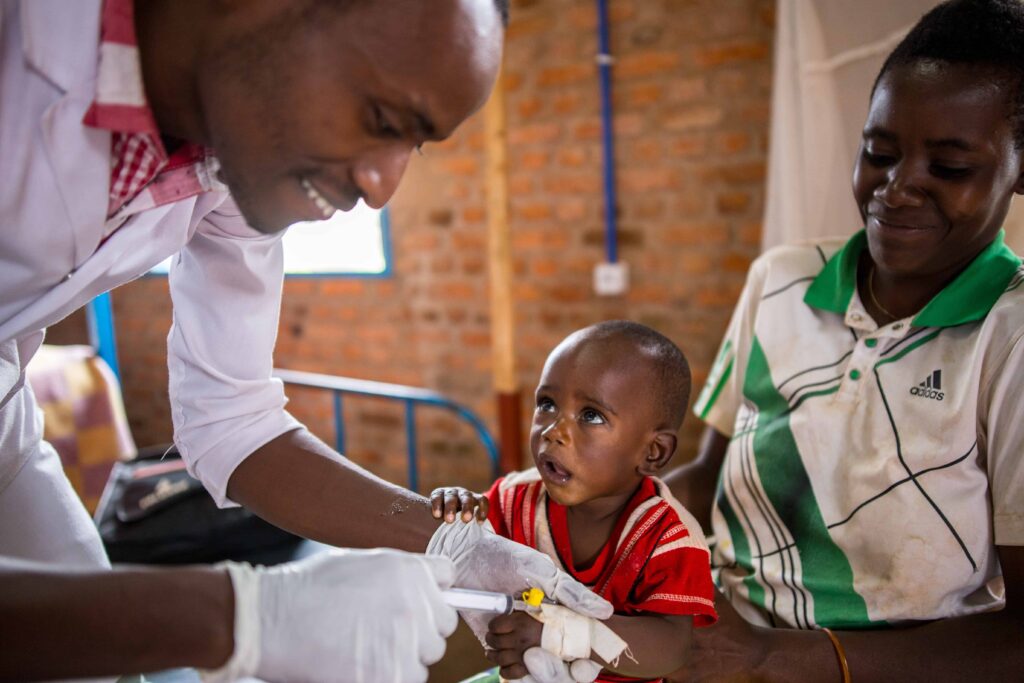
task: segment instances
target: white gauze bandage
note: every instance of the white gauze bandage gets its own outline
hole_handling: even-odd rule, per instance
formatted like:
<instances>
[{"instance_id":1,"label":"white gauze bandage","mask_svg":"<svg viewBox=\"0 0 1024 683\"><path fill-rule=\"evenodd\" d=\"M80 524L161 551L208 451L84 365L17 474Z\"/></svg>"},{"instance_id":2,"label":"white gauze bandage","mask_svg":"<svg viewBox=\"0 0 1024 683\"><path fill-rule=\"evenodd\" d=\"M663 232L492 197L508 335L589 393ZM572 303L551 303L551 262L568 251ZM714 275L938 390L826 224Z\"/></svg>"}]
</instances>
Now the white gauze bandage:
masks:
<instances>
[{"instance_id":1,"label":"white gauze bandage","mask_svg":"<svg viewBox=\"0 0 1024 683\"><path fill-rule=\"evenodd\" d=\"M616 666L619 658L627 648L627 643L599 620L583 616L560 605L542 604L539 613L531 612L532 616L544 624L541 639L541 647L564 660L587 659L593 653L598 655L604 662ZM633 658L626 651L627 657Z\"/></svg>"}]
</instances>

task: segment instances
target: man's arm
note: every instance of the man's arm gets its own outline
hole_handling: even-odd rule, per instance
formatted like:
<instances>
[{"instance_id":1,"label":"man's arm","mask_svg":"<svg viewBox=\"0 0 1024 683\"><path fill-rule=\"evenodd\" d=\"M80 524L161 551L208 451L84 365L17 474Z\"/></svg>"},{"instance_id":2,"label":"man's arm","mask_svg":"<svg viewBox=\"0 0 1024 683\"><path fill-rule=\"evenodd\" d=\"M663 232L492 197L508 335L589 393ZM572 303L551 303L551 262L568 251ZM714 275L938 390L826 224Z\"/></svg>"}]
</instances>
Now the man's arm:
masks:
<instances>
[{"instance_id":1,"label":"man's arm","mask_svg":"<svg viewBox=\"0 0 1024 683\"><path fill-rule=\"evenodd\" d=\"M1024 668L1024 547L998 547L1006 589L1007 607L1002 611L936 621L914 628L897 628L880 631L844 631L835 633L844 648L853 680L890 681L924 680L937 682L972 680L1016 680ZM719 623L696 632L693 666L669 678L674 681L752 679L775 682L832 683L839 679L839 666L836 654L828 638L822 632L751 627L723 600L719 600Z\"/></svg>"},{"instance_id":2,"label":"man's arm","mask_svg":"<svg viewBox=\"0 0 1024 683\"><path fill-rule=\"evenodd\" d=\"M224 570L205 568L186 568L166 571L128 570L93 572L60 572L38 565L0 560L0 613L4 625L0 680L21 681L92 676L112 676L186 666L214 669L224 664L233 651L234 599L230 578Z\"/></svg>"},{"instance_id":3,"label":"man's arm","mask_svg":"<svg viewBox=\"0 0 1024 683\"><path fill-rule=\"evenodd\" d=\"M304 429L297 429L279 436L257 450L236 468L228 483L228 496L272 523L302 536L337 546L368 548L386 546L414 552L423 552L438 526L427 499L399 486L387 482L346 459Z\"/></svg>"},{"instance_id":4,"label":"man's arm","mask_svg":"<svg viewBox=\"0 0 1024 683\"><path fill-rule=\"evenodd\" d=\"M674 497L697 519L705 533L709 533L717 481L729 443L729 438L712 427L707 425L703 433L697 456L694 460L675 469L666 475L663 480L669 487Z\"/></svg>"}]
</instances>

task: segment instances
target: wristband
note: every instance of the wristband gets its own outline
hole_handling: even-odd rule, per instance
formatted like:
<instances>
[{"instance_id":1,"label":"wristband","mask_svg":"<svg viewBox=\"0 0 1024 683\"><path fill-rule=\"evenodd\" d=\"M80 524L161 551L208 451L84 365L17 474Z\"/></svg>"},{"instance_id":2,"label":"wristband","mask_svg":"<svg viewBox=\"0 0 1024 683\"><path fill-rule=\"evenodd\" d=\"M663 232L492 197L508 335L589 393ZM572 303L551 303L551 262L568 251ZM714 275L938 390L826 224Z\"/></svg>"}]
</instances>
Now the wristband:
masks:
<instances>
[{"instance_id":1,"label":"wristband","mask_svg":"<svg viewBox=\"0 0 1024 683\"><path fill-rule=\"evenodd\" d=\"M833 632L828 628L821 627L821 630L828 636L834 648L839 664L841 672L841 679L842 683L851 683L851 675L845 651L839 640Z\"/></svg>"}]
</instances>

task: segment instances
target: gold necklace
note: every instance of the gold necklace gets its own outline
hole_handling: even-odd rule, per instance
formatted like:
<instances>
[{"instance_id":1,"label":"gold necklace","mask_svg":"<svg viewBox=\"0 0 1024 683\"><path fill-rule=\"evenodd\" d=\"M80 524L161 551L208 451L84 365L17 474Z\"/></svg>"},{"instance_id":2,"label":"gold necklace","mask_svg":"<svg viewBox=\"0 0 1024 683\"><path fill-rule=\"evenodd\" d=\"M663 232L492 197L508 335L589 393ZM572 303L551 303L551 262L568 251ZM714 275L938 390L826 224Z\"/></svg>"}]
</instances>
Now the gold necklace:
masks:
<instances>
[{"instance_id":1,"label":"gold necklace","mask_svg":"<svg viewBox=\"0 0 1024 683\"><path fill-rule=\"evenodd\" d=\"M873 278L876 269L873 263L872 264L868 280L868 289L871 300L876 307L879 310L893 320L899 319L898 317L889 311L880 303L875 294L873 288Z\"/></svg>"}]
</instances>

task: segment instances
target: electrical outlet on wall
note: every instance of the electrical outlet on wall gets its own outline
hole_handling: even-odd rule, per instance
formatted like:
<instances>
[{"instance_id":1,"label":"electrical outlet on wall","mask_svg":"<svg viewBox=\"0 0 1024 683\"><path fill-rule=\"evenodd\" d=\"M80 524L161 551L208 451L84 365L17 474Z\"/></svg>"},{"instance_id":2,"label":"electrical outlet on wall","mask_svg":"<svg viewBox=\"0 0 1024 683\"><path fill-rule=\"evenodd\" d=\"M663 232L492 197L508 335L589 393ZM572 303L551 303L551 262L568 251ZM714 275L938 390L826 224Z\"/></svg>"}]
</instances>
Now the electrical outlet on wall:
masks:
<instances>
[{"instance_id":1,"label":"electrical outlet on wall","mask_svg":"<svg viewBox=\"0 0 1024 683\"><path fill-rule=\"evenodd\" d=\"M614 296L623 294L628 290L629 270L627 262L617 261L612 263L604 262L595 265L593 283L595 293L601 296Z\"/></svg>"}]
</instances>

